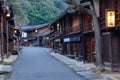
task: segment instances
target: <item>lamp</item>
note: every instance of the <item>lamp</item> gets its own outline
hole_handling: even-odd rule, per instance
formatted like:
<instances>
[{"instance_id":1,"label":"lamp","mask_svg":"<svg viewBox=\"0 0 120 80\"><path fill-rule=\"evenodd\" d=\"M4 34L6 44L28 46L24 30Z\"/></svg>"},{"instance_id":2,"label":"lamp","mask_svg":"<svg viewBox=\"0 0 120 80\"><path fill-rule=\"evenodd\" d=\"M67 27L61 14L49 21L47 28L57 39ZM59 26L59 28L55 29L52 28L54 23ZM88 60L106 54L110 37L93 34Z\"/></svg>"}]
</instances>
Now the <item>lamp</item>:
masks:
<instances>
[{"instance_id":1,"label":"lamp","mask_svg":"<svg viewBox=\"0 0 120 80\"><path fill-rule=\"evenodd\" d=\"M106 10L106 27L114 27L115 25L115 10Z\"/></svg>"},{"instance_id":2,"label":"lamp","mask_svg":"<svg viewBox=\"0 0 120 80\"><path fill-rule=\"evenodd\" d=\"M14 31L15 35L17 32L17 30L15 28Z\"/></svg>"},{"instance_id":3,"label":"lamp","mask_svg":"<svg viewBox=\"0 0 120 80\"><path fill-rule=\"evenodd\" d=\"M61 26L59 25L61 24L57 23L57 27Z\"/></svg>"},{"instance_id":4,"label":"lamp","mask_svg":"<svg viewBox=\"0 0 120 80\"><path fill-rule=\"evenodd\" d=\"M46 37L47 41L49 38L50 37Z\"/></svg>"},{"instance_id":5,"label":"lamp","mask_svg":"<svg viewBox=\"0 0 120 80\"><path fill-rule=\"evenodd\" d=\"M6 17L10 17L11 16L9 11L8 13L7 11Z\"/></svg>"},{"instance_id":6,"label":"lamp","mask_svg":"<svg viewBox=\"0 0 120 80\"><path fill-rule=\"evenodd\" d=\"M36 28L35 32L37 33L38 31Z\"/></svg>"},{"instance_id":7,"label":"lamp","mask_svg":"<svg viewBox=\"0 0 120 80\"><path fill-rule=\"evenodd\" d=\"M11 17L10 11L11 13L9 6L4 7L6 8L6 17Z\"/></svg>"},{"instance_id":8,"label":"lamp","mask_svg":"<svg viewBox=\"0 0 120 80\"><path fill-rule=\"evenodd\" d=\"M60 24L58 22L57 24L57 30L59 30L59 28Z\"/></svg>"}]
</instances>

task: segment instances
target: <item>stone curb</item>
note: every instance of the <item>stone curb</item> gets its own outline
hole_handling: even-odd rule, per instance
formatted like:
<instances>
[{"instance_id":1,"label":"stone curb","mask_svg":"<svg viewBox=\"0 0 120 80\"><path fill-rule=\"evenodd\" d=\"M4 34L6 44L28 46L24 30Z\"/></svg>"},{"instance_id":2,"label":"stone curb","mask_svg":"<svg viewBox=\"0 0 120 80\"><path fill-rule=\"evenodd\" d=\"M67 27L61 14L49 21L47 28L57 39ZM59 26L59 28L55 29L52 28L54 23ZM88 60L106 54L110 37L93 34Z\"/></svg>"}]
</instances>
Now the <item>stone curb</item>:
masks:
<instances>
[{"instance_id":1,"label":"stone curb","mask_svg":"<svg viewBox=\"0 0 120 80\"><path fill-rule=\"evenodd\" d=\"M71 59L65 56L58 54L60 53L55 53L51 50L46 51L52 56L54 57L65 64L75 72L79 75L84 77L90 80L111 80L109 78L104 76L100 74L98 74L94 72L93 73L91 69L96 67L92 66L93 67L89 66L92 64L84 64L81 62L79 62L73 59ZM79 63L81 64L78 64Z\"/></svg>"},{"instance_id":2,"label":"stone curb","mask_svg":"<svg viewBox=\"0 0 120 80\"><path fill-rule=\"evenodd\" d=\"M3 61L1 65L0 63L0 76L3 76L1 77L0 78L0 80L5 80L10 73L11 73L13 68L12 67L13 63L15 62L18 57L18 55L12 55L8 58L4 58L4 61L3 59L4 62Z\"/></svg>"},{"instance_id":3,"label":"stone curb","mask_svg":"<svg viewBox=\"0 0 120 80\"><path fill-rule=\"evenodd\" d=\"M4 63L6 63L8 65L12 65L14 62L14 60L15 62L18 57L18 55L12 55L8 58L4 58Z\"/></svg>"}]
</instances>

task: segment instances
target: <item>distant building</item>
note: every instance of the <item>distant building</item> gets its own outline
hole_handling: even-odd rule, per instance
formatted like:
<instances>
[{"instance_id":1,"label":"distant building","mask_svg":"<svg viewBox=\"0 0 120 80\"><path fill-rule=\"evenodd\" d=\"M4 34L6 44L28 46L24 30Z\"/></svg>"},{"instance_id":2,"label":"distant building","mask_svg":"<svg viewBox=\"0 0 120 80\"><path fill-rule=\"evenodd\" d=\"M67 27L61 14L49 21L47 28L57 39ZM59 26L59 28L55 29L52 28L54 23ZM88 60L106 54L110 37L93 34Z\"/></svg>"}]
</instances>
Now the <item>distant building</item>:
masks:
<instances>
[{"instance_id":1,"label":"distant building","mask_svg":"<svg viewBox=\"0 0 120 80\"><path fill-rule=\"evenodd\" d=\"M29 45L36 46L46 46L46 39L48 39L44 37L48 37L47 36L50 32L49 26L47 25L49 25L47 22L46 24L31 26L27 26L21 27L22 31L22 35L23 33L22 38L22 45L26 46L24 45L28 46Z\"/></svg>"}]
</instances>

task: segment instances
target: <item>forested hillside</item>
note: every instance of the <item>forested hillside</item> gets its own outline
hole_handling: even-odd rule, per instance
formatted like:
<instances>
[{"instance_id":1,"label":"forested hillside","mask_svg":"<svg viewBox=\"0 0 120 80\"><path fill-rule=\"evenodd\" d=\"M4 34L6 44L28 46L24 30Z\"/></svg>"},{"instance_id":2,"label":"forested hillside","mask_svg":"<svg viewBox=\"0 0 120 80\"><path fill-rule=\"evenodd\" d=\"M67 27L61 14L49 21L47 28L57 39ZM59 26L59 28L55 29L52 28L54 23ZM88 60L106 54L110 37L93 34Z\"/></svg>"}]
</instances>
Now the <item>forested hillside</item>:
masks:
<instances>
[{"instance_id":1,"label":"forested hillside","mask_svg":"<svg viewBox=\"0 0 120 80\"><path fill-rule=\"evenodd\" d=\"M53 20L62 12L66 9L68 5L63 1L65 0L9 0L7 1L11 4L13 4L14 8L15 16L16 24L17 26L30 25L36 25L40 24L47 23Z\"/></svg>"}]
</instances>

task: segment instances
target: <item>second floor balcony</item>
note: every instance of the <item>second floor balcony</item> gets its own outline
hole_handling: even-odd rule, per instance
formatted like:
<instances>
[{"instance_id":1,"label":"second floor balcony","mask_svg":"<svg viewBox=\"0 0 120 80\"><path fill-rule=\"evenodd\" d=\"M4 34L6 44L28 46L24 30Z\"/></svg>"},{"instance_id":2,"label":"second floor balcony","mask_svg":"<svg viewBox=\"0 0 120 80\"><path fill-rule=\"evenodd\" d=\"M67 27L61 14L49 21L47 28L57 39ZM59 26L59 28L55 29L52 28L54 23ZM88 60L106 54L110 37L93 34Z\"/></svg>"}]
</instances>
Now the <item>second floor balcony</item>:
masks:
<instances>
[{"instance_id":1,"label":"second floor balcony","mask_svg":"<svg viewBox=\"0 0 120 80\"><path fill-rule=\"evenodd\" d=\"M83 28L84 32L90 32L94 30L93 23L87 23L89 24L84 24Z\"/></svg>"},{"instance_id":2,"label":"second floor balcony","mask_svg":"<svg viewBox=\"0 0 120 80\"><path fill-rule=\"evenodd\" d=\"M69 34L74 33L72 34L77 33L83 30L82 29L80 26L81 25L77 25L77 26L67 28L69 29L64 30L64 32L62 33Z\"/></svg>"}]
</instances>

